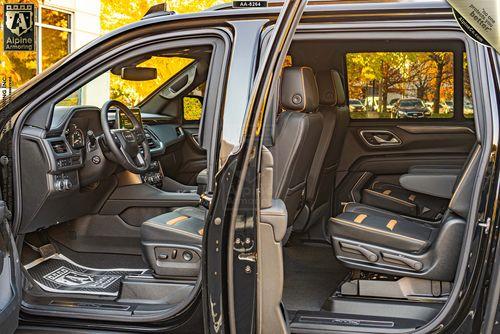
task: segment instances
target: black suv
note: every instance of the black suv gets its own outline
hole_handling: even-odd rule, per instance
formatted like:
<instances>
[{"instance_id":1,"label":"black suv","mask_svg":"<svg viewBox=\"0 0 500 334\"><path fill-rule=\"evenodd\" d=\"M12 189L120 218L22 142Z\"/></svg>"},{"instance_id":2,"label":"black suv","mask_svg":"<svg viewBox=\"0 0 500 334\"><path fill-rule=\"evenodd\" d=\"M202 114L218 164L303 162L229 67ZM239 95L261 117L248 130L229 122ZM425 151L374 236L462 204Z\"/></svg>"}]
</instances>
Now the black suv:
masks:
<instances>
[{"instance_id":1,"label":"black suv","mask_svg":"<svg viewBox=\"0 0 500 334\"><path fill-rule=\"evenodd\" d=\"M15 91L1 106L0 158L2 181L0 256L0 332L28 333L164 332L173 333L337 333L341 332L398 333L489 333L498 330L497 305L499 298L498 234L499 54L465 35L456 23L452 10L444 1L322 2L291 1L284 3L270 2L267 8L235 9L225 4L197 14L176 15L155 6L143 20L109 33L74 53ZM429 117L397 119L387 107L388 101L403 96L423 96L430 101L453 101L453 110L443 114L434 111ZM132 100L136 91L109 91L109 79L128 85L155 82L155 89ZM350 113L348 99L373 101L378 107ZM428 79L433 85L417 88L417 79ZM433 75L438 65L444 73L438 81ZM174 62L180 70L168 71ZM396 76L398 84L386 84ZM369 63L373 72L362 70Z\"/></svg>"}]
</instances>

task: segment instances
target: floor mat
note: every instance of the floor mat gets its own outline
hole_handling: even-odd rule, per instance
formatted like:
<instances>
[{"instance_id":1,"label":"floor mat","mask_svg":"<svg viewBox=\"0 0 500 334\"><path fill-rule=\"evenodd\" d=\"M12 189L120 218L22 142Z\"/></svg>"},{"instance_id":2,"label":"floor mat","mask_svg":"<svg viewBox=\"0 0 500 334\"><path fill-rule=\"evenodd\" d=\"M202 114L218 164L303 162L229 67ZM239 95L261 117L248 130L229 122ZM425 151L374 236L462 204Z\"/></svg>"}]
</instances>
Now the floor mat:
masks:
<instances>
[{"instance_id":1,"label":"floor mat","mask_svg":"<svg viewBox=\"0 0 500 334\"><path fill-rule=\"evenodd\" d=\"M85 294L111 296L118 296L122 278L127 275L134 274L142 274L148 270L142 269L97 269L82 266L72 261L68 258L61 254L56 254L50 257L37 259L24 267L36 283L45 291L49 292L79 294Z\"/></svg>"},{"instance_id":2,"label":"floor mat","mask_svg":"<svg viewBox=\"0 0 500 334\"><path fill-rule=\"evenodd\" d=\"M313 245L298 243L293 243L283 248L285 271L283 301L288 310L301 310L316 311L320 310L324 302L336 289L339 283L343 281L349 271L341 264L336 259L330 245Z\"/></svg>"}]
</instances>

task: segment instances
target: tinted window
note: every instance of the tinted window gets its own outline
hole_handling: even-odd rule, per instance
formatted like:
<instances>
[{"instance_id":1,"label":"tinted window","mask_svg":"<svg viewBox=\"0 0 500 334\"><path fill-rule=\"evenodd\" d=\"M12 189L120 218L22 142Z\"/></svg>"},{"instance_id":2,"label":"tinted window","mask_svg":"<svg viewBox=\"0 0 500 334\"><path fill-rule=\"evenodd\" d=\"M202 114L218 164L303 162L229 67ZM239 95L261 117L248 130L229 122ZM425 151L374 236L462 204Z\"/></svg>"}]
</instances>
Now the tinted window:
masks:
<instances>
[{"instance_id":1,"label":"tinted window","mask_svg":"<svg viewBox=\"0 0 500 334\"><path fill-rule=\"evenodd\" d=\"M453 118L454 81L453 72L453 52L361 52L359 53L346 53L346 59L349 97L353 100L358 100L362 102L364 108L356 108L350 107L351 118L364 119L397 118ZM419 112L408 112L399 108L410 106L420 108Z\"/></svg>"}]
</instances>

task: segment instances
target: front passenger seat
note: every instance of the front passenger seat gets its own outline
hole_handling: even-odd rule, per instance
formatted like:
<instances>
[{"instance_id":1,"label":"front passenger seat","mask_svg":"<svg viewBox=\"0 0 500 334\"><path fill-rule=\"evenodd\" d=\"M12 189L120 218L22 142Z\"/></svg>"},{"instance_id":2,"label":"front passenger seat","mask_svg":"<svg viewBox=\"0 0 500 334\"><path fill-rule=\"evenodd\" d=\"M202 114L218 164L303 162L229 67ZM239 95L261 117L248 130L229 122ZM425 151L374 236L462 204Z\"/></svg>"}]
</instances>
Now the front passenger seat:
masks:
<instances>
[{"instance_id":1,"label":"front passenger seat","mask_svg":"<svg viewBox=\"0 0 500 334\"><path fill-rule=\"evenodd\" d=\"M323 119L323 128L321 135L307 181L307 187L306 206L297 221L294 229L298 228L302 230L307 229L308 225L323 217L327 217L331 214L330 202L332 193L335 186L335 175L340 158L350 118L341 77L338 71L334 70L317 72L316 77L320 95L319 100L320 106L318 110Z\"/></svg>"},{"instance_id":2,"label":"front passenger seat","mask_svg":"<svg viewBox=\"0 0 500 334\"><path fill-rule=\"evenodd\" d=\"M288 212L288 226L292 225L297 215L305 204L306 190L306 182L322 130L322 116L318 113L319 99L318 87L312 69L308 67L288 67L283 70L280 91L280 106L283 111L277 116L275 143L270 149L274 159L274 177L273 186L275 198L283 199Z\"/></svg>"}]
</instances>

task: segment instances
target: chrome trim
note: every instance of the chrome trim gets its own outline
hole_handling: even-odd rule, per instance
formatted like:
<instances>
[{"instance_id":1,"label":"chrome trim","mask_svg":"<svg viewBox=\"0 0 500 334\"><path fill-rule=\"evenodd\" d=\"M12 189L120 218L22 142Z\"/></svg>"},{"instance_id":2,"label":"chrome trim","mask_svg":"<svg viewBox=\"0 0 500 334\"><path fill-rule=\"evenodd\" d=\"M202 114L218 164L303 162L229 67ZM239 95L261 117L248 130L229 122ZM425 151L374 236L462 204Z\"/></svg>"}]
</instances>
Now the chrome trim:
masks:
<instances>
[{"instance_id":1,"label":"chrome trim","mask_svg":"<svg viewBox=\"0 0 500 334\"><path fill-rule=\"evenodd\" d=\"M391 131L387 130L361 130L359 133L361 137L367 145L371 146L372 147L377 147L398 146L402 144L402 143L401 139L395 134ZM364 135L366 133L370 133L377 140L378 144L372 144L366 139ZM375 134L383 134L381 133L389 134L393 136L393 139L392 139L388 141L376 136Z\"/></svg>"}]
</instances>

